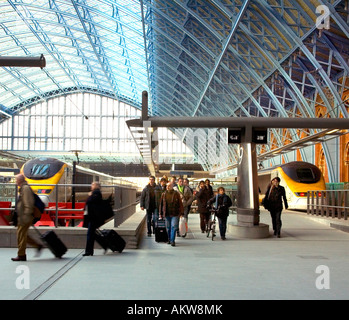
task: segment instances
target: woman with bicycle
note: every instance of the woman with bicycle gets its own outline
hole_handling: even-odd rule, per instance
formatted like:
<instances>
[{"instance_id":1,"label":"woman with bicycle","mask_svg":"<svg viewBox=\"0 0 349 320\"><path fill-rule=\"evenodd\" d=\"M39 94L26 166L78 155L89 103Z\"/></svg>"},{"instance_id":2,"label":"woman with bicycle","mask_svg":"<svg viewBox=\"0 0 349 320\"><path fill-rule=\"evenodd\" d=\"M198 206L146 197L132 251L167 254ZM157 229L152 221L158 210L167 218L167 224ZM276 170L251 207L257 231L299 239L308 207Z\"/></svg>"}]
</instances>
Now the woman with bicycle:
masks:
<instances>
[{"instance_id":1,"label":"woman with bicycle","mask_svg":"<svg viewBox=\"0 0 349 320\"><path fill-rule=\"evenodd\" d=\"M219 227L221 238L222 240L226 240L225 233L226 235L227 220L229 213L229 208L232 204L232 202L229 196L225 194L225 190L224 187L219 187L217 190L217 195L212 198L208 201L207 205L210 206L214 203L214 208L217 210L216 215L218 217Z\"/></svg>"}]
</instances>

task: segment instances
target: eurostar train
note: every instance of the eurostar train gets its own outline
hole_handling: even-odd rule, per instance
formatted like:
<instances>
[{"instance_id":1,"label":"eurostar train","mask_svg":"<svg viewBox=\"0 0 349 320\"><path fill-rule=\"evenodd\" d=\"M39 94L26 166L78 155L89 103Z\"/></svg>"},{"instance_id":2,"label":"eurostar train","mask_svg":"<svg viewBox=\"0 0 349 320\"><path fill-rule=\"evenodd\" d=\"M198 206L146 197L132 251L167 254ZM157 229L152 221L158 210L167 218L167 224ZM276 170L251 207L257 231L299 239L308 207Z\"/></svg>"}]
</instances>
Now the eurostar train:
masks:
<instances>
[{"instance_id":1,"label":"eurostar train","mask_svg":"<svg viewBox=\"0 0 349 320\"><path fill-rule=\"evenodd\" d=\"M28 161L21 167L21 172L25 177L28 184L66 184L68 185L73 183L73 166L69 164L54 158L36 158ZM99 181L102 186L120 184L122 179L118 178L99 172L76 165L76 169L75 184L85 184L89 185L94 181ZM59 192L54 192L55 186L44 186L32 186L33 191L37 193L38 195L47 206L49 202L56 202L56 196L58 196L58 202L72 202L72 189L70 186L60 187ZM75 201L82 202L86 200L91 187L76 186L75 189ZM108 196L113 192L111 188L105 188L105 192L102 187L103 195ZM134 186L130 181L126 184Z\"/></svg>"},{"instance_id":2,"label":"eurostar train","mask_svg":"<svg viewBox=\"0 0 349 320\"><path fill-rule=\"evenodd\" d=\"M260 170L258 173L258 182L261 193L260 198L261 200L263 198L268 186L273 178L278 177L281 179L280 184L285 188L289 209L298 210L307 210L307 192L311 190L325 190L326 186L324 178L319 168L312 164L300 161L295 161L285 164L284 164L267 169Z\"/></svg>"}]
</instances>

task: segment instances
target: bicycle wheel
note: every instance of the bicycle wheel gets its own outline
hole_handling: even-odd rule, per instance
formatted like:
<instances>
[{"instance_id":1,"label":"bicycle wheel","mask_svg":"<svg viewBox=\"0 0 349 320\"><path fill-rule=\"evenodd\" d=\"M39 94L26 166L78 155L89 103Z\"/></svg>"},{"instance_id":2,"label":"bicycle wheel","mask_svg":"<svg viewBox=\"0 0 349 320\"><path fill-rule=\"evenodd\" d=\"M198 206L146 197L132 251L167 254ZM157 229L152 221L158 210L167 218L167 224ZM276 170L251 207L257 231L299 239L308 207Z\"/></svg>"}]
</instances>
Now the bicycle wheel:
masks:
<instances>
[{"instance_id":1,"label":"bicycle wheel","mask_svg":"<svg viewBox=\"0 0 349 320\"><path fill-rule=\"evenodd\" d=\"M211 229L212 233L211 234L212 240L213 242L215 235L216 237L215 231L216 223L214 223L216 222L212 223L212 231Z\"/></svg>"},{"instance_id":2,"label":"bicycle wheel","mask_svg":"<svg viewBox=\"0 0 349 320\"><path fill-rule=\"evenodd\" d=\"M207 237L209 237L211 229L211 222L209 221L206 225L206 229Z\"/></svg>"}]
</instances>

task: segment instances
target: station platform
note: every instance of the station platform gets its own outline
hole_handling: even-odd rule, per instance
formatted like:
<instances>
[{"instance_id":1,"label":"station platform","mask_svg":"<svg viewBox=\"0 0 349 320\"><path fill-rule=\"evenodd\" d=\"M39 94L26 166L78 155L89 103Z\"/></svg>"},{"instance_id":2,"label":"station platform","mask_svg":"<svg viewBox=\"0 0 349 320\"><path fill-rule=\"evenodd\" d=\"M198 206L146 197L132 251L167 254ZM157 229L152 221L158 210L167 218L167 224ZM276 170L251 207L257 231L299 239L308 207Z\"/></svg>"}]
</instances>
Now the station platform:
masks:
<instances>
[{"instance_id":1,"label":"station platform","mask_svg":"<svg viewBox=\"0 0 349 320\"><path fill-rule=\"evenodd\" d=\"M26 262L14 262L10 260L17 253L15 248L0 248L0 300L110 300L152 300L153 305L155 300L194 300L198 301L239 300L339 300L348 298L349 278L348 268L349 262L349 233L331 227L328 222L321 223L324 219L309 216L303 213L284 210L282 216L283 224L281 238L273 238L269 212L261 210L260 222L269 224L270 237L263 239L236 239L227 233L227 240L221 240L219 234L213 241L200 232L198 214L189 214L189 231L186 238L177 238L175 247L162 243L156 243L153 236L149 237L145 234L138 249L126 249L121 253L105 252L101 249L95 249L94 256L82 257L83 249L69 249L62 259L54 258L49 249L44 249L40 257L34 257L36 249L28 248ZM227 223L233 223L237 216L231 213ZM342 221L342 225L348 225L348 221ZM331 222L335 219L325 219Z\"/></svg>"}]
</instances>

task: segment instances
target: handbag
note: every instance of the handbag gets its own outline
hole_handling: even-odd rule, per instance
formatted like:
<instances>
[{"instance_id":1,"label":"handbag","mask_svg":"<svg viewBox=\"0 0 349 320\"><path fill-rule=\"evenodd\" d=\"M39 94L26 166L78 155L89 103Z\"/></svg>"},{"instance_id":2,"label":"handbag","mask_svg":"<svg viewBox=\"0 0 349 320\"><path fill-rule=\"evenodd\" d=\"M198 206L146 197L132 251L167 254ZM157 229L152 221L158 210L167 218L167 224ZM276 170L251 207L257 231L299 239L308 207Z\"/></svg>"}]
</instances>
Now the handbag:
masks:
<instances>
[{"instance_id":1,"label":"handbag","mask_svg":"<svg viewBox=\"0 0 349 320\"><path fill-rule=\"evenodd\" d=\"M269 206L269 201L266 195L262 200L262 204L265 209L268 210Z\"/></svg>"},{"instance_id":2,"label":"handbag","mask_svg":"<svg viewBox=\"0 0 349 320\"><path fill-rule=\"evenodd\" d=\"M179 223L179 232L180 236L185 236L187 232L187 223L186 218L182 217L181 216Z\"/></svg>"}]
</instances>

